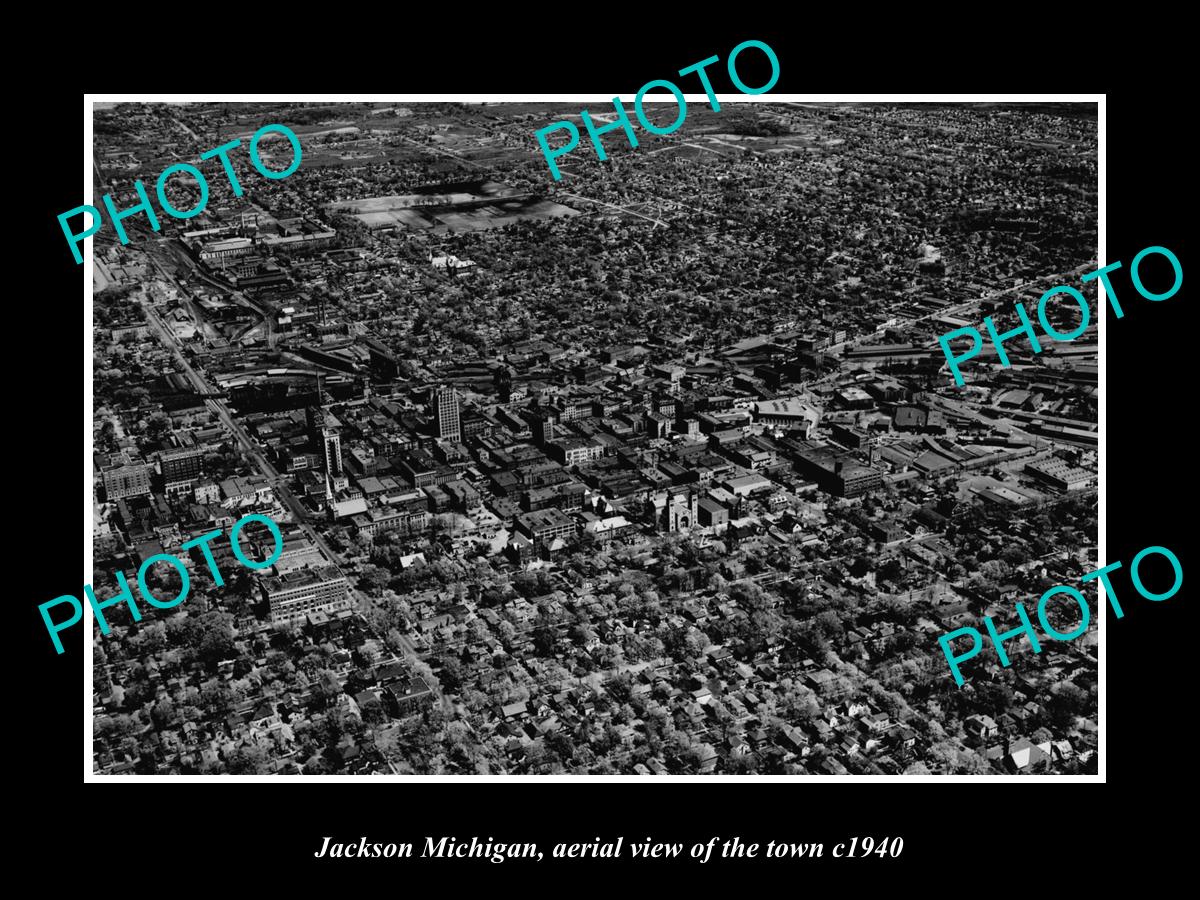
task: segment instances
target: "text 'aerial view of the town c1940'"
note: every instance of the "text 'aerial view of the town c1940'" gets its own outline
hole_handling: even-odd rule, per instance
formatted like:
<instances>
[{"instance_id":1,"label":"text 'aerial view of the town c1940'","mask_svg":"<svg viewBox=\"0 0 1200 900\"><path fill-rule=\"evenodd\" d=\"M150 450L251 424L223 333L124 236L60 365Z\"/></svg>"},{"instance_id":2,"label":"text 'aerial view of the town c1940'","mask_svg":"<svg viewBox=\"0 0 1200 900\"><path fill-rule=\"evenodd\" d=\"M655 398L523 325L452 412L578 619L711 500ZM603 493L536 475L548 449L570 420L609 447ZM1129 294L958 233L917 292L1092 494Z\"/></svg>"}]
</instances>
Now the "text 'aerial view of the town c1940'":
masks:
<instances>
[{"instance_id":1,"label":"text 'aerial view of the town c1940'","mask_svg":"<svg viewBox=\"0 0 1200 900\"><path fill-rule=\"evenodd\" d=\"M685 128L629 146L620 128L602 137L609 158L597 160L579 114L585 103L101 103L93 110L95 192L127 210L165 167L187 161L207 174L208 204L191 219L129 215L123 245L109 223L93 239L94 594L108 599L154 554L179 555L191 578L187 600L171 609L107 607L108 636L92 623L92 772L116 775L979 775L1096 773L1098 632L1032 652L1023 639L962 664L965 684L955 684L937 637L989 614L1008 624L1015 604L1096 568L1098 412L1096 320L1071 343L1008 342L1009 367L987 346L958 387L936 337L992 314L1001 331L1018 325L1013 307L1097 267L1097 117L1095 104L735 102L716 112L692 103ZM210 544L222 585L192 539L251 514L279 523L284 549L268 569L240 565L227 538ZM267 123L282 123L299 137L303 161L286 179L262 178L249 163L247 141ZM534 132L563 119L583 135L553 180ZM240 197L205 151L236 139ZM180 211L198 205L198 183L182 175L167 182L166 197ZM293 152L280 134L259 144L264 166L280 171ZM248 557L271 556L268 529L248 524L239 537ZM150 569L148 589L174 597L181 576L167 564ZM592 104L596 122L613 120L611 104ZM674 106L649 104L649 116L668 121ZM1078 312L1060 303L1065 332Z\"/></svg>"}]
</instances>

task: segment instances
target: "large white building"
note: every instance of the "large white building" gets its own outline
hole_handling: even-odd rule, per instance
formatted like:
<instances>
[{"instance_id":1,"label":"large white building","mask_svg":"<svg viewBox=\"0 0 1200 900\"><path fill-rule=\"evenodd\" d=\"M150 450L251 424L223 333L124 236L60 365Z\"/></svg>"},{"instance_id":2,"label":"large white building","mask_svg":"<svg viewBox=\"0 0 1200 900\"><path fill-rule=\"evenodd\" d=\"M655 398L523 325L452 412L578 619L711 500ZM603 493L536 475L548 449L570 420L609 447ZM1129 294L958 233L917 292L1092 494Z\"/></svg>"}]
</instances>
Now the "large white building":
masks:
<instances>
[{"instance_id":1,"label":"large white building","mask_svg":"<svg viewBox=\"0 0 1200 900\"><path fill-rule=\"evenodd\" d=\"M808 439L820 420L820 410L798 399L780 399L769 401L761 401L754 404L756 420L764 424L803 430L805 439Z\"/></svg>"},{"instance_id":2,"label":"large white building","mask_svg":"<svg viewBox=\"0 0 1200 900\"><path fill-rule=\"evenodd\" d=\"M291 571L266 579L262 583L262 590L269 604L272 624L289 624L302 621L310 614L317 611L333 613L350 609L352 605L348 581L335 566L327 566L319 568L308 568Z\"/></svg>"},{"instance_id":3,"label":"large white building","mask_svg":"<svg viewBox=\"0 0 1200 900\"><path fill-rule=\"evenodd\" d=\"M461 441L460 404L457 392L452 389L435 390L433 409L438 438L457 442Z\"/></svg>"},{"instance_id":4,"label":"large white building","mask_svg":"<svg viewBox=\"0 0 1200 900\"><path fill-rule=\"evenodd\" d=\"M205 244L200 251L199 255L201 260L207 261L217 259L224 259L233 258L249 254L253 249L253 241L249 238L238 237L215 241Z\"/></svg>"}]
</instances>

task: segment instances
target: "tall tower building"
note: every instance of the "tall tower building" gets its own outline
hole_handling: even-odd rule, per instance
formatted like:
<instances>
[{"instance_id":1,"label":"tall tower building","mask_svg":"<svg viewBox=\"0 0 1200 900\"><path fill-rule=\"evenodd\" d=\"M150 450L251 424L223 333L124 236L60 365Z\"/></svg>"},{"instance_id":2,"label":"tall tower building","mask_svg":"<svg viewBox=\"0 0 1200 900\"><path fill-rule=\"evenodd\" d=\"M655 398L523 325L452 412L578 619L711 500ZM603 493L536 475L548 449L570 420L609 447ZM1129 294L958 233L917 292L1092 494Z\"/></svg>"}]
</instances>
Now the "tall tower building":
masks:
<instances>
[{"instance_id":1,"label":"tall tower building","mask_svg":"<svg viewBox=\"0 0 1200 900\"><path fill-rule=\"evenodd\" d=\"M320 455L325 472L332 478L337 478L343 475L343 463L340 434L337 428L330 424L323 407L313 405L306 408L306 424L312 444Z\"/></svg>"},{"instance_id":2,"label":"tall tower building","mask_svg":"<svg viewBox=\"0 0 1200 900\"><path fill-rule=\"evenodd\" d=\"M441 389L434 392L432 402L436 436L440 439L451 440L457 442L461 442L460 409L460 402L457 392L452 389Z\"/></svg>"},{"instance_id":3,"label":"tall tower building","mask_svg":"<svg viewBox=\"0 0 1200 900\"><path fill-rule=\"evenodd\" d=\"M343 465L340 435L338 429L324 428L322 432L322 453L325 470L332 479L343 475Z\"/></svg>"},{"instance_id":4,"label":"tall tower building","mask_svg":"<svg viewBox=\"0 0 1200 900\"><path fill-rule=\"evenodd\" d=\"M536 421L534 429L534 435L535 441L539 446L543 446L549 443L553 440L555 432L555 424L552 418L548 416L542 416Z\"/></svg>"}]
</instances>

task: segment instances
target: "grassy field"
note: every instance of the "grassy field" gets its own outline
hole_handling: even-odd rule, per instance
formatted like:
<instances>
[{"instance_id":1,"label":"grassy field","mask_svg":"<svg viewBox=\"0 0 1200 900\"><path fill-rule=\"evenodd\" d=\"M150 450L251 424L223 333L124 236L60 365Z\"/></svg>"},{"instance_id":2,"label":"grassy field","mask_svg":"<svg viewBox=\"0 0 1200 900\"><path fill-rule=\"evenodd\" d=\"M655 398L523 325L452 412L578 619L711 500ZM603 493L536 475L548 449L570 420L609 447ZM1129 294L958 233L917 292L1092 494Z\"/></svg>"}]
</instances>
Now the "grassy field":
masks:
<instances>
[{"instance_id":1,"label":"grassy field","mask_svg":"<svg viewBox=\"0 0 1200 900\"><path fill-rule=\"evenodd\" d=\"M539 201L515 193L512 188L497 182L473 182L420 189L414 194L364 198L334 203L329 207L356 217L370 228L398 226L408 229L421 229L466 231L496 228L522 220L574 216L580 213L567 206L549 201Z\"/></svg>"}]
</instances>

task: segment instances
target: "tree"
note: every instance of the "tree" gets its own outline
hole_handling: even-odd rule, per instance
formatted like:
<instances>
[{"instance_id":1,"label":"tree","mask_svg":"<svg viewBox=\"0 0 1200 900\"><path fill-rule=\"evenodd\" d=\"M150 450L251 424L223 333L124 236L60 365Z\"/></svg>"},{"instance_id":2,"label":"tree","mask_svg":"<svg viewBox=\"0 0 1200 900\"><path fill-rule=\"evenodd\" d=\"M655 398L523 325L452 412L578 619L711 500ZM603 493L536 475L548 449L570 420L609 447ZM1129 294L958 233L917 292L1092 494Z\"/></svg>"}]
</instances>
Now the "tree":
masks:
<instances>
[{"instance_id":1,"label":"tree","mask_svg":"<svg viewBox=\"0 0 1200 900\"><path fill-rule=\"evenodd\" d=\"M980 576L986 583L994 585L1002 583L1005 578L1010 574L1011 569L1008 564L1000 560L991 560L984 563L980 566L978 571Z\"/></svg>"},{"instance_id":2,"label":"tree","mask_svg":"<svg viewBox=\"0 0 1200 900\"><path fill-rule=\"evenodd\" d=\"M532 635L534 648L537 654L542 657L552 656L557 643L557 633L553 627L543 623L538 625L534 630Z\"/></svg>"},{"instance_id":3,"label":"tree","mask_svg":"<svg viewBox=\"0 0 1200 900\"><path fill-rule=\"evenodd\" d=\"M246 745L237 748L226 761L226 767L228 772L235 775L246 774L265 774L269 772L266 754L262 749L254 745Z\"/></svg>"},{"instance_id":4,"label":"tree","mask_svg":"<svg viewBox=\"0 0 1200 900\"><path fill-rule=\"evenodd\" d=\"M374 596L379 596L392 579L391 574L386 570L368 562L363 566L359 576L359 585Z\"/></svg>"},{"instance_id":5,"label":"tree","mask_svg":"<svg viewBox=\"0 0 1200 900\"><path fill-rule=\"evenodd\" d=\"M464 683L464 676L465 670L460 660L452 655L448 654L438 659L441 676L440 681L449 690L456 693Z\"/></svg>"},{"instance_id":6,"label":"tree","mask_svg":"<svg viewBox=\"0 0 1200 900\"><path fill-rule=\"evenodd\" d=\"M877 570L877 578L894 582L898 581L903 573L903 568L898 558L893 556L884 561Z\"/></svg>"},{"instance_id":7,"label":"tree","mask_svg":"<svg viewBox=\"0 0 1200 900\"><path fill-rule=\"evenodd\" d=\"M146 437L153 441L161 441L171 433L171 427L169 418L163 412L156 412L150 418L147 423L145 430Z\"/></svg>"},{"instance_id":8,"label":"tree","mask_svg":"<svg viewBox=\"0 0 1200 900\"><path fill-rule=\"evenodd\" d=\"M516 627L509 621L505 619L500 621L497 627L500 637L506 649L511 648L514 639L516 635Z\"/></svg>"},{"instance_id":9,"label":"tree","mask_svg":"<svg viewBox=\"0 0 1200 900\"><path fill-rule=\"evenodd\" d=\"M379 653L366 643L355 649L353 656L357 659L364 668L369 669L378 661Z\"/></svg>"},{"instance_id":10,"label":"tree","mask_svg":"<svg viewBox=\"0 0 1200 900\"><path fill-rule=\"evenodd\" d=\"M98 449L107 449L114 446L115 436L115 424L110 420L106 420L103 424L97 437Z\"/></svg>"},{"instance_id":11,"label":"tree","mask_svg":"<svg viewBox=\"0 0 1200 900\"><path fill-rule=\"evenodd\" d=\"M1000 560L1007 565L1013 567L1022 564L1026 559L1026 553L1022 550L1014 546L1009 546L1000 552Z\"/></svg>"},{"instance_id":12,"label":"tree","mask_svg":"<svg viewBox=\"0 0 1200 900\"><path fill-rule=\"evenodd\" d=\"M1071 682L1061 682L1053 685L1050 689L1050 694L1047 706L1052 723L1059 728L1065 728L1072 724L1075 717L1086 715L1090 712L1088 693Z\"/></svg>"},{"instance_id":13,"label":"tree","mask_svg":"<svg viewBox=\"0 0 1200 900\"><path fill-rule=\"evenodd\" d=\"M683 645L684 651L687 657L694 659L701 657L709 642L703 633L694 627L689 629L684 639Z\"/></svg>"},{"instance_id":14,"label":"tree","mask_svg":"<svg viewBox=\"0 0 1200 900\"><path fill-rule=\"evenodd\" d=\"M385 637L385 646L394 653L399 653L404 649L403 638L400 632L395 628L391 628L387 630Z\"/></svg>"},{"instance_id":15,"label":"tree","mask_svg":"<svg viewBox=\"0 0 1200 900\"><path fill-rule=\"evenodd\" d=\"M325 669L320 671L315 688L315 693L322 706L329 706L334 699L343 692L335 672Z\"/></svg>"},{"instance_id":16,"label":"tree","mask_svg":"<svg viewBox=\"0 0 1200 900\"><path fill-rule=\"evenodd\" d=\"M361 710L363 721L372 726L383 724L389 720L381 702L374 697L365 703Z\"/></svg>"},{"instance_id":17,"label":"tree","mask_svg":"<svg viewBox=\"0 0 1200 900\"><path fill-rule=\"evenodd\" d=\"M232 623L233 617L229 614L217 612L210 612L202 615L199 620L199 655L210 665L235 655L234 634Z\"/></svg>"},{"instance_id":18,"label":"tree","mask_svg":"<svg viewBox=\"0 0 1200 900\"><path fill-rule=\"evenodd\" d=\"M303 765L303 775L324 775L335 774L335 770L325 758L318 753L314 753Z\"/></svg>"},{"instance_id":19,"label":"tree","mask_svg":"<svg viewBox=\"0 0 1200 900\"><path fill-rule=\"evenodd\" d=\"M156 728L161 731L167 728L177 716L172 701L168 698L164 698L155 704L151 712L151 718Z\"/></svg>"},{"instance_id":20,"label":"tree","mask_svg":"<svg viewBox=\"0 0 1200 900\"><path fill-rule=\"evenodd\" d=\"M827 610L820 613L815 617L814 622L820 630L822 634L831 639L838 639L844 634L844 628L841 619L835 611L831 610Z\"/></svg>"}]
</instances>

